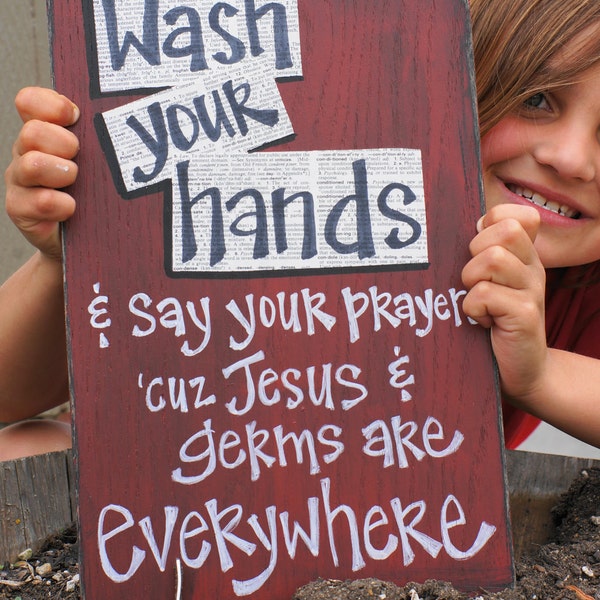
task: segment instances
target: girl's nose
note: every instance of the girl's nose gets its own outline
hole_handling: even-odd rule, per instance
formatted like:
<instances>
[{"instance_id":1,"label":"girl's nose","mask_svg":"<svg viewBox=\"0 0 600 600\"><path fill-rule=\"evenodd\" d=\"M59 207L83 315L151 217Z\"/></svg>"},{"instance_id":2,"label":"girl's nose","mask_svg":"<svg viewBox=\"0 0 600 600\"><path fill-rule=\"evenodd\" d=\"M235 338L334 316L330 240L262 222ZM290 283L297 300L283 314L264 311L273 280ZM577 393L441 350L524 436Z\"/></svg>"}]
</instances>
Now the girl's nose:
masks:
<instances>
[{"instance_id":1,"label":"girl's nose","mask_svg":"<svg viewBox=\"0 0 600 600\"><path fill-rule=\"evenodd\" d=\"M536 143L533 150L534 157L538 163L550 167L561 177L568 179L575 179L585 182L593 181L597 175L600 162L600 143L597 132L592 135L575 126L555 127Z\"/></svg>"}]
</instances>

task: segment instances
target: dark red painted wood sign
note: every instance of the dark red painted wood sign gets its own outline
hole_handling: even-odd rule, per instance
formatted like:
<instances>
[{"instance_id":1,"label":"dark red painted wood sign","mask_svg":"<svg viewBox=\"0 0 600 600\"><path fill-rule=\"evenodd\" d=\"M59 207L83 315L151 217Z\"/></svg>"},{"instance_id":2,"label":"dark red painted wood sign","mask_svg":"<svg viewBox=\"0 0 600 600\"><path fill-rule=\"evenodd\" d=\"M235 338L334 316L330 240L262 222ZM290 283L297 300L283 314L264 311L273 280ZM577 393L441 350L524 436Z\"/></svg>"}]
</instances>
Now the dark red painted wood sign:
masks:
<instances>
[{"instance_id":1,"label":"dark red painted wood sign","mask_svg":"<svg viewBox=\"0 0 600 600\"><path fill-rule=\"evenodd\" d=\"M502 588L513 580L495 374L486 334L463 314L460 274L481 208L468 12L463 0L227 0L54 0L50 8L55 83L82 108L77 214L65 228L65 262L84 593L87 598L225 598L284 599L313 578L382 578L401 583L437 577L466 590Z\"/></svg>"}]
</instances>

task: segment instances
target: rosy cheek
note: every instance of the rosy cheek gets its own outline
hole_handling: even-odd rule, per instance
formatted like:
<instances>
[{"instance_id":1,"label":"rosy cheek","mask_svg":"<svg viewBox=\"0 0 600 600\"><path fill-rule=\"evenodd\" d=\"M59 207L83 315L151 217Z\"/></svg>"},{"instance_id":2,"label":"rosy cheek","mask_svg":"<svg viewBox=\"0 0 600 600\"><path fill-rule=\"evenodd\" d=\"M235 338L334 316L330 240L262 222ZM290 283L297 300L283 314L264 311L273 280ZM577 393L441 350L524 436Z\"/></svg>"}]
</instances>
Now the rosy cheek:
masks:
<instances>
[{"instance_id":1,"label":"rosy cheek","mask_svg":"<svg viewBox=\"0 0 600 600\"><path fill-rule=\"evenodd\" d=\"M483 181L485 205L486 211L488 211L495 206L502 203L502 199L497 186L499 184L493 182L492 177L484 175Z\"/></svg>"},{"instance_id":2,"label":"rosy cheek","mask_svg":"<svg viewBox=\"0 0 600 600\"><path fill-rule=\"evenodd\" d=\"M513 116L509 115L503 119L484 135L481 141L481 149L482 167L485 170L496 164L510 159L523 153L523 146L517 140L521 139L523 132L522 122Z\"/></svg>"},{"instance_id":3,"label":"rosy cheek","mask_svg":"<svg viewBox=\"0 0 600 600\"><path fill-rule=\"evenodd\" d=\"M484 171L491 167L496 161L497 163L499 154L498 151L501 146L502 136L502 132L498 130L500 124L491 130L482 138L481 145L481 153L482 167Z\"/></svg>"}]
</instances>

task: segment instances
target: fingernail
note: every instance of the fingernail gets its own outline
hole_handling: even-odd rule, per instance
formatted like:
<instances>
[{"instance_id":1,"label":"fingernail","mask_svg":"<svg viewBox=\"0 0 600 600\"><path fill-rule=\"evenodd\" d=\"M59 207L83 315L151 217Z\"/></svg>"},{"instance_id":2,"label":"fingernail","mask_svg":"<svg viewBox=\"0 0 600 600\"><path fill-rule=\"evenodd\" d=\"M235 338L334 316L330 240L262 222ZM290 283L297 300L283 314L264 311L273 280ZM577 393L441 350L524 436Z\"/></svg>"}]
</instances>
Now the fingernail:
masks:
<instances>
[{"instance_id":1,"label":"fingernail","mask_svg":"<svg viewBox=\"0 0 600 600\"><path fill-rule=\"evenodd\" d=\"M476 228L478 233L480 233L484 228L483 222L484 220L484 216L481 216L477 222Z\"/></svg>"},{"instance_id":2,"label":"fingernail","mask_svg":"<svg viewBox=\"0 0 600 600\"><path fill-rule=\"evenodd\" d=\"M73 111L73 123L74 123L79 119L80 115L80 111L77 105L73 104L72 103Z\"/></svg>"}]
</instances>

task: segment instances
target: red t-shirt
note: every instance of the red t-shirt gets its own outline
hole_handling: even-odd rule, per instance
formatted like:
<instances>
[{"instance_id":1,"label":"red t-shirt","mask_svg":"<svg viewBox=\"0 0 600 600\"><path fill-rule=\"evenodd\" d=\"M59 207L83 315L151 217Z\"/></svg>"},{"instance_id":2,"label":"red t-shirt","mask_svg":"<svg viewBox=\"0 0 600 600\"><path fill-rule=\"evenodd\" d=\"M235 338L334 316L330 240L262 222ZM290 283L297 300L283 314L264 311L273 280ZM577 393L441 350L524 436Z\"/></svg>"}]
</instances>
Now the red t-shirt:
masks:
<instances>
[{"instance_id":1,"label":"red t-shirt","mask_svg":"<svg viewBox=\"0 0 600 600\"><path fill-rule=\"evenodd\" d=\"M585 273L585 280L593 283L586 285L567 284L565 272L547 270L546 325L547 343L551 347L600 359L600 263L595 263ZM511 406L505 402L503 408L505 442L507 448L516 448L530 435L540 422L537 418Z\"/></svg>"}]
</instances>

